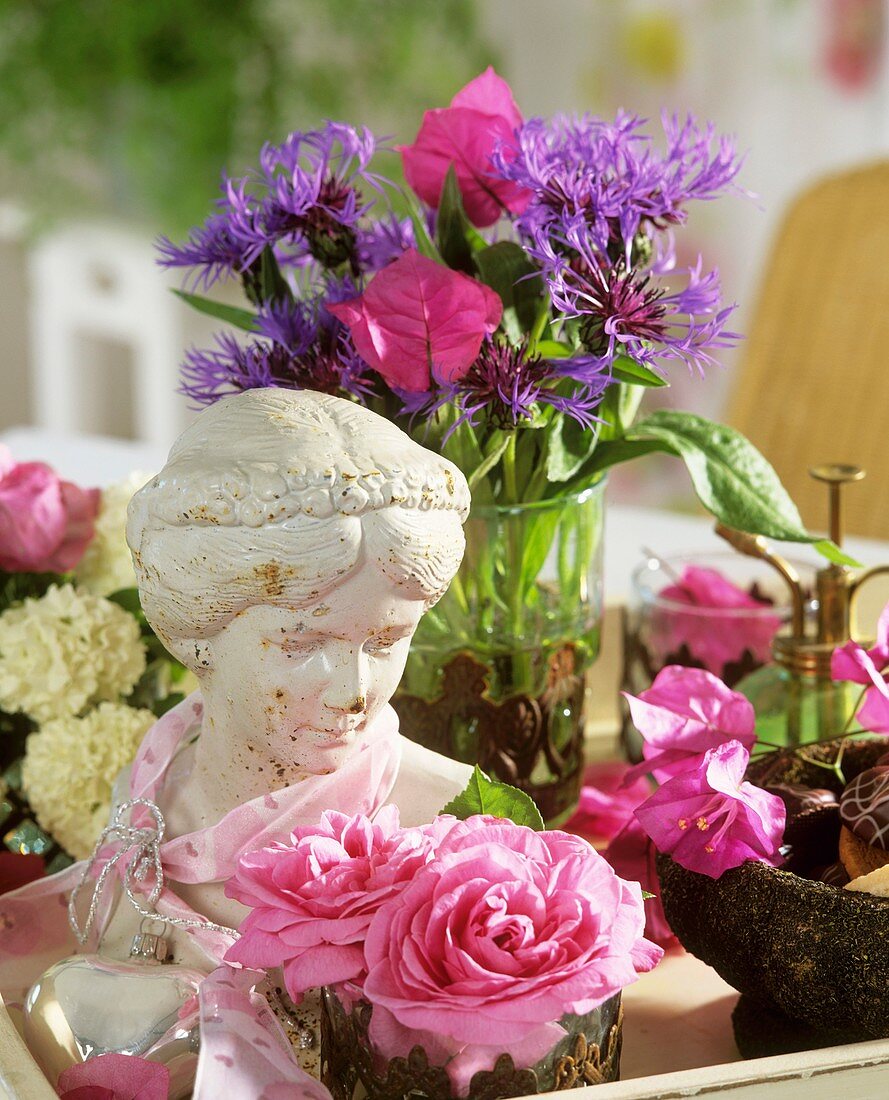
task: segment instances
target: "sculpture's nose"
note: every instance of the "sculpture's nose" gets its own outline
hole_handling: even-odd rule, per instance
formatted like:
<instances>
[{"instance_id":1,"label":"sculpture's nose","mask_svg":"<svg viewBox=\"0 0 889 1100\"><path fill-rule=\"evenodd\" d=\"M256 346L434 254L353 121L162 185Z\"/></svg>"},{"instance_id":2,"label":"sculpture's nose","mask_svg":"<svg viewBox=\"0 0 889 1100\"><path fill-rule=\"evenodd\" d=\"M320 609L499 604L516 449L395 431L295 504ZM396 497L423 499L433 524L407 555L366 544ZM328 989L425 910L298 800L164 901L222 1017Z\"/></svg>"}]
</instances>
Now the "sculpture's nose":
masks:
<instances>
[{"instance_id":1,"label":"sculpture's nose","mask_svg":"<svg viewBox=\"0 0 889 1100\"><path fill-rule=\"evenodd\" d=\"M358 715L365 712L367 704L367 658L360 648L349 650L341 655L341 659L332 664L330 671L330 681L323 695L323 702L326 707L341 714Z\"/></svg>"}]
</instances>

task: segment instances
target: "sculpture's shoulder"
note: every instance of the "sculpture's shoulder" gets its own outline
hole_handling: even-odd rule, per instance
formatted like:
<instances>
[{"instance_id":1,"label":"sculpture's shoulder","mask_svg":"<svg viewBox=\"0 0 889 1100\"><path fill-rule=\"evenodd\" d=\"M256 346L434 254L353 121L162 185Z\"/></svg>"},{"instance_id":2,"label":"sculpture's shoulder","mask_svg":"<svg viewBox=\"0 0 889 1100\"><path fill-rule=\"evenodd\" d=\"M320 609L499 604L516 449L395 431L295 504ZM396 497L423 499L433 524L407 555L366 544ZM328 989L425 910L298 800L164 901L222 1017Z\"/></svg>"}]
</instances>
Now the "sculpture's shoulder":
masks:
<instances>
[{"instance_id":1,"label":"sculpture's shoulder","mask_svg":"<svg viewBox=\"0 0 889 1100\"><path fill-rule=\"evenodd\" d=\"M400 768L389 801L398 806L401 825L410 826L428 823L446 804L465 788L472 773L472 767L443 756L402 736L402 752Z\"/></svg>"}]
</instances>

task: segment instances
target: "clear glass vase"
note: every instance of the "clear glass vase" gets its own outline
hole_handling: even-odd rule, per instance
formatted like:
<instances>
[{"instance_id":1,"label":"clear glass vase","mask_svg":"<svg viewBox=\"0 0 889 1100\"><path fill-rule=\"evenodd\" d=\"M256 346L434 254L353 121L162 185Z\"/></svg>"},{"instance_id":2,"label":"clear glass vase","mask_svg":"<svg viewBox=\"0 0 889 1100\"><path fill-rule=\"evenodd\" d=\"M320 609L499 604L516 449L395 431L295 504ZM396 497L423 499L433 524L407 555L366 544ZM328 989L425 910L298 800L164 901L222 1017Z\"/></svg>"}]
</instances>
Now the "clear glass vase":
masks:
<instances>
[{"instance_id":1,"label":"clear glass vase","mask_svg":"<svg viewBox=\"0 0 889 1100\"><path fill-rule=\"evenodd\" d=\"M578 798L583 762L582 711L585 673L598 655L602 610L602 548L605 479L579 493L521 505L474 507L465 527L466 551L461 568L444 598L424 617L414 639L405 674L393 702L400 718L402 731L413 740L466 763L477 763L487 772L524 790L534 798L548 823L557 823L571 814Z\"/></svg>"},{"instance_id":2,"label":"clear glass vase","mask_svg":"<svg viewBox=\"0 0 889 1100\"><path fill-rule=\"evenodd\" d=\"M456 1068L466 1050L446 1058L430 1056L419 1041L405 1056L388 1057L370 1037L373 1008L367 1001L349 995L350 987L326 987L322 992L321 1044L322 1080L335 1100L354 1100L359 1096L372 1100L456 1100L460 1098L489 1100L539 1094L618 1080L622 1039L622 1012L620 992L583 1016L566 1015L559 1021L566 1034L534 1065L517 1064L513 1055L490 1053L483 1059L485 1064L469 1076Z\"/></svg>"}]
</instances>

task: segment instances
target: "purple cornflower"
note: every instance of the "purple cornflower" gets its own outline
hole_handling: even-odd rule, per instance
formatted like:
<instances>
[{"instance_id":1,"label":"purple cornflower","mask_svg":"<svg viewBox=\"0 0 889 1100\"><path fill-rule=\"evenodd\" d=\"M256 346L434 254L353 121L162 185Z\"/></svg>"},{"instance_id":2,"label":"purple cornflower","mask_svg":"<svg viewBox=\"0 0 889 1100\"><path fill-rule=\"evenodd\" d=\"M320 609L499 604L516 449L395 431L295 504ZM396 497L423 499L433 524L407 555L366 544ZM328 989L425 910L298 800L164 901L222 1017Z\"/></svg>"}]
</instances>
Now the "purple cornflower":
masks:
<instances>
[{"instance_id":1,"label":"purple cornflower","mask_svg":"<svg viewBox=\"0 0 889 1100\"><path fill-rule=\"evenodd\" d=\"M724 328L734 307L720 308L720 284L717 270L702 274L700 257L696 265L684 272L688 284L677 290L661 284L653 270L627 270L622 261L612 266L604 266L582 231L575 232L568 243L573 258L569 260L553 249L544 263L544 272L555 307L566 316L581 318L580 335L584 346L594 357L609 358L620 352L641 363L656 367L660 360L679 360L700 373L713 364L712 349L732 346L740 337Z\"/></svg>"},{"instance_id":2,"label":"purple cornflower","mask_svg":"<svg viewBox=\"0 0 889 1100\"><path fill-rule=\"evenodd\" d=\"M261 220L266 234L273 240L290 242L297 253L309 252L324 268L332 269L348 262L357 275L356 235L359 219L373 204L362 199L356 186L360 180L375 189L380 190L379 176L369 171L369 164L376 150L376 140L366 127L359 130L342 123L328 122L323 130L292 134L279 146L267 144L260 153L261 176L268 193L262 201Z\"/></svg>"},{"instance_id":3,"label":"purple cornflower","mask_svg":"<svg viewBox=\"0 0 889 1100\"><path fill-rule=\"evenodd\" d=\"M251 250L250 244L235 234L231 219L226 212L211 214L203 225L193 229L185 243L177 245L164 235L155 243L159 254L158 264L163 268L185 267L193 270L193 285L208 289L218 280L243 270Z\"/></svg>"},{"instance_id":4,"label":"purple cornflower","mask_svg":"<svg viewBox=\"0 0 889 1100\"><path fill-rule=\"evenodd\" d=\"M580 363L570 360L548 360L528 352L526 344L515 346L490 338L486 338L475 361L464 376L452 382L441 382L438 391L413 401L406 400L403 411L413 415L431 415L446 405L453 404L461 411L454 427L465 421L476 426L482 414L497 428L514 428L521 420L531 420L541 405L548 405L589 428L598 420L594 412L611 380L605 364L596 369L587 361ZM559 384L566 380L574 383L569 392Z\"/></svg>"},{"instance_id":5,"label":"purple cornflower","mask_svg":"<svg viewBox=\"0 0 889 1100\"><path fill-rule=\"evenodd\" d=\"M377 145L371 131L328 121L322 130L292 133L281 145L265 144L259 156L259 171L241 178L225 178L217 210L203 225L194 230L184 245L176 245L164 237L158 242L161 266L195 268L195 280L206 287L226 274L247 276L267 246L272 246L281 263L300 265L310 259L330 270L345 264L358 274L357 236L359 220L373 205L362 198L358 187L363 184L379 191L379 177L368 169Z\"/></svg>"},{"instance_id":6,"label":"purple cornflower","mask_svg":"<svg viewBox=\"0 0 889 1100\"><path fill-rule=\"evenodd\" d=\"M497 151L494 159L498 173L528 189L533 196L527 209L515 220L521 234L536 243L553 231L562 238L584 227L596 249L616 260L622 255L630 262L635 236L651 237L654 232L685 221L688 201L713 199L730 188L741 165L732 141L726 137L716 138L713 125L700 126L689 116L682 124L675 115L661 117L667 146L663 154L656 149L650 136L640 132L646 120L620 111L613 123L591 116L556 116L550 123L538 118L527 121L518 134L518 152L513 146Z\"/></svg>"},{"instance_id":7,"label":"purple cornflower","mask_svg":"<svg viewBox=\"0 0 889 1100\"><path fill-rule=\"evenodd\" d=\"M368 272L376 272L400 257L408 249L417 247L412 223L409 218L400 219L392 213L382 219L358 230L357 237L357 248L359 263L362 269Z\"/></svg>"},{"instance_id":8,"label":"purple cornflower","mask_svg":"<svg viewBox=\"0 0 889 1100\"><path fill-rule=\"evenodd\" d=\"M221 397L255 388L272 387L315 390L332 394L348 394L360 399L372 392L372 382L367 375L368 368L353 346L346 328L315 304L308 306L298 303L264 303L257 319L258 337L242 343L229 333L217 334L215 349L189 349L183 366L181 391L199 405L210 404Z\"/></svg>"}]
</instances>

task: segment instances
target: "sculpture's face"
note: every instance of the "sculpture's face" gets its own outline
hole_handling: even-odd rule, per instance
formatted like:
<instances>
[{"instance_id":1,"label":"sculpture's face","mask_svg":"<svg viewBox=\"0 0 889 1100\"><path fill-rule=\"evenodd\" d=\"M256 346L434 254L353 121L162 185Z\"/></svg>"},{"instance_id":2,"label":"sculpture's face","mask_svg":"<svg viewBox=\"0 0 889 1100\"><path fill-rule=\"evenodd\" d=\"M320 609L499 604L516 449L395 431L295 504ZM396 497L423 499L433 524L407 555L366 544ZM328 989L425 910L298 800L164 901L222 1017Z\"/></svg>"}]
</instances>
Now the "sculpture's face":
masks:
<instances>
[{"instance_id":1,"label":"sculpture's face","mask_svg":"<svg viewBox=\"0 0 889 1100\"><path fill-rule=\"evenodd\" d=\"M282 747L276 765L283 773L294 767L317 775L334 771L355 751L365 727L387 704L402 677L411 638L425 608L424 601L402 595L403 590L370 564L365 564L314 605L300 609L258 604L244 610L209 642L209 669L198 674L203 686L212 688L214 697L225 697L227 718L245 737L247 752L261 737Z\"/></svg>"}]
</instances>

